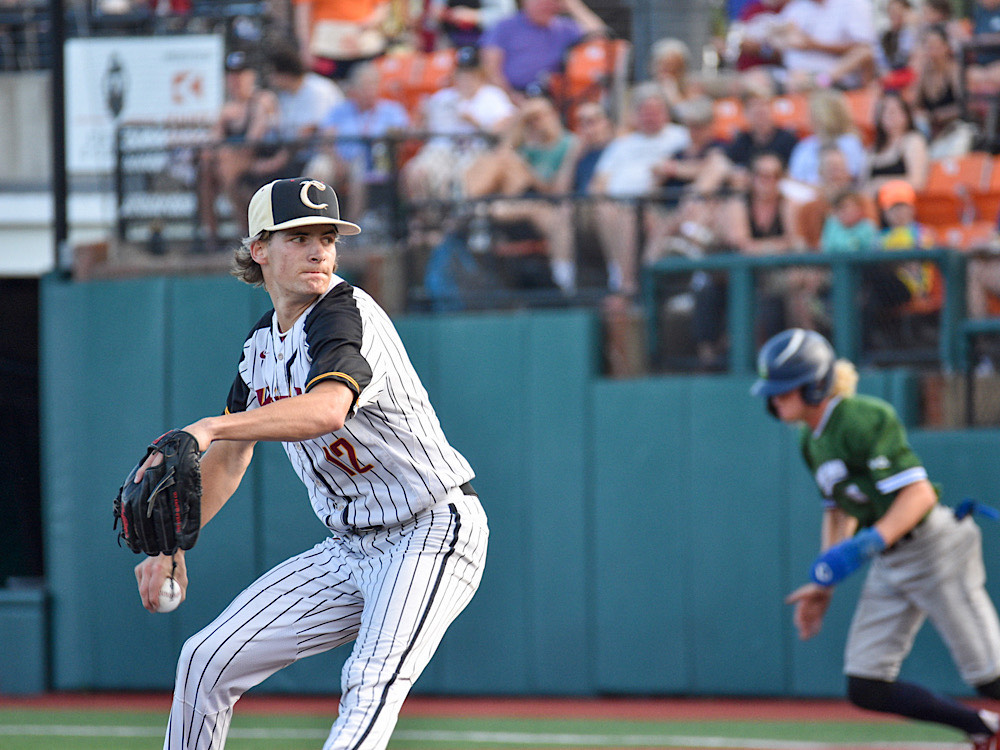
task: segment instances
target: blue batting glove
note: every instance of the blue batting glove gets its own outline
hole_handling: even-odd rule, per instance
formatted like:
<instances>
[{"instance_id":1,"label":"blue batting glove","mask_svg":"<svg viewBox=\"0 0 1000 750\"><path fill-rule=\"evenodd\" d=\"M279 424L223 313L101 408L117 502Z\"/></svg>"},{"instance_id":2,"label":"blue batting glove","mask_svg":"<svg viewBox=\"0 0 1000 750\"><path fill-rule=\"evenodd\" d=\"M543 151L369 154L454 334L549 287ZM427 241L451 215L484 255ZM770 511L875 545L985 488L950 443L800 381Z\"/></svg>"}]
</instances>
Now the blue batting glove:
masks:
<instances>
[{"instance_id":1,"label":"blue batting glove","mask_svg":"<svg viewBox=\"0 0 1000 750\"><path fill-rule=\"evenodd\" d=\"M812 581L823 586L833 586L858 569L864 563L884 550L886 546L884 539L878 531L873 528L865 528L853 537L829 548L816 559L812 566L810 576Z\"/></svg>"},{"instance_id":2,"label":"blue batting glove","mask_svg":"<svg viewBox=\"0 0 1000 750\"><path fill-rule=\"evenodd\" d=\"M1000 511L993 507L979 502L971 498L966 498L955 508L954 513L956 519L960 520L970 515L978 514L993 520L1000 520Z\"/></svg>"}]
</instances>

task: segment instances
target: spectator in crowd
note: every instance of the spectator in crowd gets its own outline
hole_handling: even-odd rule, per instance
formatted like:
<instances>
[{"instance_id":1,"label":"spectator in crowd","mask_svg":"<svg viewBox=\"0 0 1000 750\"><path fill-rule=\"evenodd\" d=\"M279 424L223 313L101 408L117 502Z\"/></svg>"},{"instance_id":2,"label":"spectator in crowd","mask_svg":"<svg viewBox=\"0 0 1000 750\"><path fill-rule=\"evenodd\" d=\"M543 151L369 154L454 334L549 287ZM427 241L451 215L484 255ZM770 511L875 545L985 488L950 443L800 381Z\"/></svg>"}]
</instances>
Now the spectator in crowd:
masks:
<instances>
[{"instance_id":1,"label":"spectator in crowd","mask_svg":"<svg viewBox=\"0 0 1000 750\"><path fill-rule=\"evenodd\" d=\"M770 255L788 253L795 248L794 236L791 231L791 206L780 189L781 182L785 175L784 165L777 154L766 152L756 155L751 165L749 189L744 193L733 198L728 203L724 223L727 228L727 241L741 253L752 255Z\"/></svg>"},{"instance_id":2,"label":"spectator in crowd","mask_svg":"<svg viewBox=\"0 0 1000 750\"><path fill-rule=\"evenodd\" d=\"M690 188L702 192L710 192L720 184L723 176L717 156L724 153L726 143L716 137L713 126L714 114L712 100L702 96L681 102L673 109L681 125L687 128L689 136L686 146L671 156L654 165L653 174L663 191L666 205L675 204L682 192Z\"/></svg>"},{"instance_id":3,"label":"spectator in crowd","mask_svg":"<svg viewBox=\"0 0 1000 750\"><path fill-rule=\"evenodd\" d=\"M691 53L687 44L680 39L672 38L661 38L653 44L650 55L649 68L650 78L661 86L670 106L673 107L692 96L688 79L691 62Z\"/></svg>"},{"instance_id":4,"label":"spectator in crowd","mask_svg":"<svg viewBox=\"0 0 1000 750\"><path fill-rule=\"evenodd\" d=\"M505 89L516 102L522 99L525 92L531 84L545 88L549 75L560 69L568 49L586 36L605 32L605 23L581 0L523 0L521 10L509 18L505 18L486 30L479 41L483 63L489 81Z\"/></svg>"},{"instance_id":5,"label":"spectator in crowd","mask_svg":"<svg viewBox=\"0 0 1000 750\"><path fill-rule=\"evenodd\" d=\"M904 178L919 192L926 186L930 164L927 139L917 128L910 107L900 93L888 90L881 95L875 107L875 139L869 154L865 172L867 188L874 194L887 180Z\"/></svg>"},{"instance_id":6,"label":"spectator in crowd","mask_svg":"<svg viewBox=\"0 0 1000 750\"><path fill-rule=\"evenodd\" d=\"M391 0L291 0L293 7L293 22L305 67L336 80L346 80L354 66L364 61L373 59L384 52L388 41L384 30L390 16Z\"/></svg>"},{"instance_id":7,"label":"spectator in crowd","mask_svg":"<svg viewBox=\"0 0 1000 750\"><path fill-rule=\"evenodd\" d=\"M821 149L819 160L819 184L816 197L794 207L792 225L797 248L815 251L820 250L822 234L826 219L831 213L836 198L843 193L858 188L851 174L848 162L843 152L835 145L829 145ZM864 213L876 226L880 220L875 202L868 196L863 196Z\"/></svg>"},{"instance_id":8,"label":"spectator in crowd","mask_svg":"<svg viewBox=\"0 0 1000 750\"><path fill-rule=\"evenodd\" d=\"M606 266L607 258L599 242L591 242L598 234L598 219L594 202L585 199L591 195L590 187L598 160L614 136L614 124L601 105L593 102L584 102L576 107L574 120L576 140L567 158L567 168L559 172L555 188L556 194L566 194L579 200L566 200L560 204L555 219L558 225L554 230L570 240L569 258L552 258L553 279L559 287L568 293L572 293L580 282L581 265L591 285L606 284L606 275L604 271L590 273L590 264L580 262L596 255L603 257ZM592 243L598 245L596 253L586 253L587 258L580 258Z\"/></svg>"},{"instance_id":9,"label":"spectator in crowd","mask_svg":"<svg viewBox=\"0 0 1000 750\"><path fill-rule=\"evenodd\" d=\"M902 311L923 315L939 311L942 300L942 281L939 269L933 262L907 261L884 271L870 285L871 331L877 337L880 332L887 342L898 342L898 313ZM906 180L895 180L883 183L878 193L878 202L884 218L884 226L879 241L880 249L890 251L930 249L935 241L933 233L915 220L916 192ZM879 273L880 269L875 269L872 273Z\"/></svg>"},{"instance_id":10,"label":"spectator in crowd","mask_svg":"<svg viewBox=\"0 0 1000 750\"><path fill-rule=\"evenodd\" d=\"M778 20L780 12L789 0L751 0L743 5L739 13L737 27L738 35L734 41L735 49L731 57L735 57L734 68L742 73L758 68L777 69L781 67L781 56L778 50L774 47L770 38L772 30Z\"/></svg>"},{"instance_id":11,"label":"spectator in crowd","mask_svg":"<svg viewBox=\"0 0 1000 750\"><path fill-rule=\"evenodd\" d=\"M346 99L333 107L320 124L320 133L324 141L335 140L333 147L325 149L323 158L315 158L309 175L330 184L336 184L338 194L346 194L349 215L362 216L369 205L368 194L372 188L383 188L389 183L394 167L392 138L406 131L410 125L409 116L404 107L395 101L379 97L380 73L374 63L366 62L352 68L345 91ZM371 228L380 227L380 219L373 215L363 221Z\"/></svg>"},{"instance_id":12,"label":"spectator in crowd","mask_svg":"<svg viewBox=\"0 0 1000 750\"><path fill-rule=\"evenodd\" d=\"M856 179L863 171L867 158L866 150L862 140L855 130L853 120L843 94L835 90L818 90L809 95L809 117L812 133L798 142L791 155L789 165L789 178L812 187L819 184L819 155L823 148L835 144L846 157L851 177ZM813 0L802 0L809 3Z\"/></svg>"},{"instance_id":13,"label":"spectator in crowd","mask_svg":"<svg viewBox=\"0 0 1000 750\"><path fill-rule=\"evenodd\" d=\"M990 46L975 53L971 62L966 69L966 82L968 94L977 97L991 97L1000 92L1000 0L975 0L972 11L972 38L977 41L991 40Z\"/></svg>"},{"instance_id":14,"label":"spectator in crowd","mask_svg":"<svg viewBox=\"0 0 1000 750\"><path fill-rule=\"evenodd\" d=\"M404 167L403 182L406 195L411 200L458 198L463 194L464 174L475 158L490 145L480 134L498 135L515 114L516 108L504 90L486 82L479 60L478 50L474 47L463 47L456 52L456 65L452 85L434 93L421 105L419 126L430 135L428 141Z\"/></svg>"},{"instance_id":15,"label":"spectator in crowd","mask_svg":"<svg viewBox=\"0 0 1000 750\"><path fill-rule=\"evenodd\" d=\"M882 31L877 49L878 65L883 74L882 83L886 89L899 90L908 87L916 78L910 64L918 42L918 31L913 14L911 0L889 0L886 7L887 28Z\"/></svg>"},{"instance_id":16,"label":"spectator in crowd","mask_svg":"<svg viewBox=\"0 0 1000 750\"><path fill-rule=\"evenodd\" d=\"M917 73L915 105L929 138L929 154L932 159L962 155L971 148L972 136L966 124L961 120L963 94L959 67L945 27L937 25L927 28L923 33Z\"/></svg>"},{"instance_id":17,"label":"spectator in crowd","mask_svg":"<svg viewBox=\"0 0 1000 750\"><path fill-rule=\"evenodd\" d=\"M863 193L855 189L845 189L832 200L832 211L826 218L823 228L820 244L820 250L825 253L856 252L867 252L877 249L879 245L879 229L867 212L866 197Z\"/></svg>"},{"instance_id":18,"label":"spectator in crowd","mask_svg":"<svg viewBox=\"0 0 1000 750\"><path fill-rule=\"evenodd\" d=\"M724 179L727 169L727 163L722 155L726 144L715 136L713 125L714 114L712 101L706 97L699 97L680 102L674 110L682 126L687 128L689 136L687 146L653 165L653 174L660 188L661 199L656 206L651 206L647 222L649 226L644 258L649 262L662 255L664 243L669 244L694 223L705 226L699 235L706 238L711 222L701 221L697 217L708 217L715 213L711 204L705 207L707 197L716 192ZM692 200L696 205L685 205ZM693 242L693 236L685 239Z\"/></svg>"},{"instance_id":19,"label":"spectator in crowd","mask_svg":"<svg viewBox=\"0 0 1000 750\"><path fill-rule=\"evenodd\" d=\"M615 127L609 115L601 105L594 102L584 102L576 108L574 121L576 125L577 146L571 156L572 170L567 192L579 196L588 195L598 162L605 149L615 136Z\"/></svg>"},{"instance_id":20,"label":"spectator in crowd","mask_svg":"<svg viewBox=\"0 0 1000 750\"><path fill-rule=\"evenodd\" d=\"M477 45L484 30L501 20L516 13L517 9L515 0L426 0L426 22L432 29L443 34L445 43L455 48ZM435 47L429 46L426 51L430 51Z\"/></svg>"},{"instance_id":21,"label":"spectator in crowd","mask_svg":"<svg viewBox=\"0 0 1000 750\"><path fill-rule=\"evenodd\" d=\"M540 95L525 100L518 108L505 131L499 145L476 160L466 173L466 191L471 198L491 195L520 196L533 191L542 194L554 194L556 176L567 161L573 142L573 135L566 130L554 105L548 98Z\"/></svg>"},{"instance_id":22,"label":"spectator in crowd","mask_svg":"<svg viewBox=\"0 0 1000 750\"><path fill-rule=\"evenodd\" d=\"M790 230L790 205L779 189L784 175L784 166L777 154L761 153L751 163L749 190L726 201L712 219L722 232L721 245L742 254L754 256L790 253L794 246L794 238ZM695 302L692 321L696 352L701 366L707 369L716 369L724 365L723 358L727 291L726 276L700 273L693 279ZM785 327L791 310L802 304L795 269L778 269L759 274L757 281L757 335L762 341Z\"/></svg>"},{"instance_id":23,"label":"spectator in crowd","mask_svg":"<svg viewBox=\"0 0 1000 750\"><path fill-rule=\"evenodd\" d=\"M268 54L269 72L268 78L271 88L276 92L280 111L280 136L285 146L271 157L266 167L266 173L274 179L300 176L306 169L307 164L316 154L316 145L312 142L317 134L320 124L332 108L344 100L344 96L340 89L333 81L308 70L303 65L297 45L293 43L279 43L272 46Z\"/></svg>"},{"instance_id":24,"label":"spectator in crowd","mask_svg":"<svg viewBox=\"0 0 1000 750\"><path fill-rule=\"evenodd\" d=\"M920 37L928 28L939 25L944 32L950 46L955 50L969 37L969 31L966 19L962 17L956 17L953 0L923 0L921 6L920 21L918 29ZM918 44L917 53L919 54L921 48Z\"/></svg>"},{"instance_id":25,"label":"spectator in crowd","mask_svg":"<svg viewBox=\"0 0 1000 750\"><path fill-rule=\"evenodd\" d=\"M280 117L277 99L273 92L260 86L257 72L243 51L234 51L227 55L225 63L226 98L213 129L213 143L218 145L201 151L198 197L200 227L196 243L200 251L214 251L218 243L219 230L216 203L219 196L224 195L232 207L232 216L241 230L241 237L247 233L246 216L250 198L267 172L269 159L273 155Z\"/></svg>"},{"instance_id":26,"label":"spectator in crowd","mask_svg":"<svg viewBox=\"0 0 1000 750\"><path fill-rule=\"evenodd\" d=\"M591 185L592 194L612 199L598 204L600 240L610 259L608 265L608 284L612 291L632 295L638 291L638 219L634 199L652 196L659 189L654 169L657 165L687 148L691 138L686 127L671 122L668 102L658 83L646 82L634 87L631 97L631 130L611 141L598 160Z\"/></svg>"},{"instance_id":27,"label":"spectator in crowd","mask_svg":"<svg viewBox=\"0 0 1000 750\"><path fill-rule=\"evenodd\" d=\"M823 88L835 84L854 89L873 80L875 76L875 51L877 42L871 0L791 0L779 13L782 25L774 30L773 43L782 52L782 62L788 87L793 90L802 90L817 86Z\"/></svg>"},{"instance_id":28,"label":"spectator in crowd","mask_svg":"<svg viewBox=\"0 0 1000 750\"><path fill-rule=\"evenodd\" d=\"M489 203L488 212L496 232L505 232L510 240L545 238L554 281L566 291L571 291L570 278L561 272L572 260L572 239L562 230L557 219L558 205L538 198L557 195L568 180L567 175L572 167L570 156L574 148L575 136L565 128L553 103L544 96L534 96L523 101L506 129L499 145L476 159L466 172L466 193L469 198L498 197Z\"/></svg>"},{"instance_id":29,"label":"spectator in crowd","mask_svg":"<svg viewBox=\"0 0 1000 750\"><path fill-rule=\"evenodd\" d=\"M783 169L787 168L792 153L799 139L794 132L778 126L774 117L772 91L768 88L756 86L747 90L741 98L747 127L739 131L725 148L723 155L726 161L723 165L725 177L733 188L739 190L748 189L750 169L755 158L762 153L772 153L780 159Z\"/></svg>"}]
</instances>

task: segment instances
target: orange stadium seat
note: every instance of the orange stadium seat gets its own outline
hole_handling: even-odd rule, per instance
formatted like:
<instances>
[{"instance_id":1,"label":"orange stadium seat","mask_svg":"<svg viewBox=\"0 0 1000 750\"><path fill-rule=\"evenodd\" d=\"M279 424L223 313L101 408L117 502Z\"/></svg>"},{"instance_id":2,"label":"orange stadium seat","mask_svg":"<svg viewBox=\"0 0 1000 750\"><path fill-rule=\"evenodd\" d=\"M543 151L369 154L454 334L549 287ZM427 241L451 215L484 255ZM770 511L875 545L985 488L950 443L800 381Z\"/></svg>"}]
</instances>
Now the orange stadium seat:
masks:
<instances>
[{"instance_id":1,"label":"orange stadium seat","mask_svg":"<svg viewBox=\"0 0 1000 750\"><path fill-rule=\"evenodd\" d=\"M915 213L916 220L921 223L933 227L946 227L961 224L968 204L965 200L955 193L931 192L924 191L916 194Z\"/></svg>"},{"instance_id":2,"label":"orange stadium seat","mask_svg":"<svg viewBox=\"0 0 1000 750\"><path fill-rule=\"evenodd\" d=\"M383 55L375 59L375 64L380 73L379 96L400 102L409 109L412 104L414 86L419 76L423 61L420 53L409 51L400 51Z\"/></svg>"},{"instance_id":3,"label":"orange stadium seat","mask_svg":"<svg viewBox=\"0 0 1000 750\"><path fill-rule=\"evenodd\" d=\"M996 226L1000 212L1000 191L987 190L973 193L971 198L976 210L976 215L978 219L985 221L989 221Z\"/></svg>"},{"instance_id":4,"label":"orange stadium seat","mask_svg":"<svg viewBox=\"0 0 1000 750\"><path fill-rule=\"evenodd\" d=\"M984 152L972 152L963 156L938 159L931 162L927 184L922 192L934 194L969 194L987 187L990 179L991 156Z\"/></svg>"},{"instance_id":5,"label":"orange stadium seat","mask_svg":"<svg viewBox=\"0 0 1000 750\"><path fill-rule=\"evenodd\" d=\"M1000 156L993 156L988 166L989 173L984 180L982 189L972 191L972 200L976 207L976 212L979 219L996 222L1000 213Z\"/></svg>"},{"instance_id":6,"label":"orange stadium seat","mask_svg":"<svg viewBox=\"0 0 1000 750\"><path fill-rule=\"evenodd\" d=\"M963 156L940 159L931 162L927 184L917 197L916 216L918 221L932 226L947 227L968 222L970 214L980 219L988 218L982 211L989 205L985 198L982 206L977 204L976 196L988 190L991 156L984 152L973 152Z\"/></svg>"},{"instance_id":7,"label":"orange stadium seat","mask_svg":"<svg viewBox=\"0 0 1000 750\"><path fill-rule=\"evenodd\" d=\"M725 97L714 100L713 107L713 131L716 138L727 141L731 141L738 131L747 127L747 122L741 101L734 97Z\"/></svg>"},{"instance_id":8,"label":"orange stadium seat","mask_svg":"<svg viewBox=\"0 0 1000 750\"><path fill-rule=\"evenodd\" d=\"M777 126L791 130L801 137L809 134L812 128L809 115L808 97L804 94L789 94L774 98L772 105L772 109Z\"/></svg>"},{"instance_id":9,"label":"orange stadium seat","mask_svg":"<svg viewBox=\"0 0 1000 750\"><path fill-rule=\"evenodd\" d=\"M845 98L854 125L865 144L870 146L874 142L875 128L874 117L875 105L879 95L878 87L868 87L846 91Z\"/></svg>"},{"instance_id":10,"label":"orange stadium seat","mask_svg":"<svg viewBox=\"0 0 1000 750\"><path fill-rule=\"evenodd\" d=\"M994 235L996 223L989 221L976 221L971 223L937 227L935 231L942 245L959 250L966 251L987 245Z\"/></svg>"},{"instance_id":11,"label":"orange stadium seat","mask_svg":"<svg viewBox=\"0 0 1000 750\"><path fill-rule=\"evenodd\" d=\"M417 87L422 94L428 95L450 85L456 65L456 57L457 51L453 48L447 48L427 53L423 56L423 60L416 83Z\"/></svg>"},{"instance_id":12,"label":"orange stadium seat","mask_svg":"<svg viewBox=\"0 0 1000 750\"><path fill-rule=\"evenodd\" d=\"M564 112L571 112L576 105L586 101L601 102L610 96L617 97L623 96L628 80L628 69L632 45L628 40L597 37L585 41L574 46L568 51L562 73L553 75L549 82L549 90L559 109Z\"/></svg>"}]
</instances>

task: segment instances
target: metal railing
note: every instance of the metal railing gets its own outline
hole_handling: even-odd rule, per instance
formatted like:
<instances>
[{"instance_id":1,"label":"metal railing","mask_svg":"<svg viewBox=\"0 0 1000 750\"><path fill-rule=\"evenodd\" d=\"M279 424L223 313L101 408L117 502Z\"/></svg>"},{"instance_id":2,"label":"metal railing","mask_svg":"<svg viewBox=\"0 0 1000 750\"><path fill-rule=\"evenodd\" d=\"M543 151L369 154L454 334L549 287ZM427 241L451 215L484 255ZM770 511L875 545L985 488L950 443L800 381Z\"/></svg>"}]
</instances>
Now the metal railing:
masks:
<instances>
[{"instance_id":1,"label":"metal railing","mask_svg":"<svg viewBox=\"0 0 1000 750\"><path fill-rule=\"evenodd\" d=\"M861 317L858 313L858 302L861 285L860 272L863 267L880 264L897 264L908 261L931 262L940 268L944 281L944 294L939 316L938 341L934 359L945 371L964 371L967 366L967 337L974 328L965 319L966 257L959 252L948 249L903 251L875 251L853 254L798 254L756 257L735 254L718 254L699 259L672 257L659 260L644 270L642 282L644 303L647 312L649 355L654 364L659 358L660 322L658 311L662 295L663 281L670 277L700 272L722 272L728 281L728 301L726 315L726 331L729 344L728 371L735 373L748 373L754 371L754 359L759 342L755 332L756 310L755 276L769 270L793 267L829 268L832 341L839 355L856 362L863 361Z\"/></svg>"}]
</instances>

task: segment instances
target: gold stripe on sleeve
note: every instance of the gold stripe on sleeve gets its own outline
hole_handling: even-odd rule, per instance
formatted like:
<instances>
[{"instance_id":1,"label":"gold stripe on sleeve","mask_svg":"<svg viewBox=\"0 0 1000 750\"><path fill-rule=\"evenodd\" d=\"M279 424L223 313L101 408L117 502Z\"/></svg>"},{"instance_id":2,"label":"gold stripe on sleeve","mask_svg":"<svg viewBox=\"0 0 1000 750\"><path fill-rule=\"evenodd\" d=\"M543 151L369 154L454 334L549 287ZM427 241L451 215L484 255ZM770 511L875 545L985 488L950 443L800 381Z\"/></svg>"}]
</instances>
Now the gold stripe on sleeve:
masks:
<instances>
[{"instance_id":1,"label":"gold stripe on sleeve","mask_svg":"<svg viewBox=\"0 0 1000 750\"><path fill-rule=\"evenodd\" d=\"M341 378L349 382L347 383L352 386L356 393L360 393L360 388L356 380L347 374L340 372L329 372L316 376L306 384L305 389L307 391L318 381L332 377Z\"/></svg>"}]
</instances>

